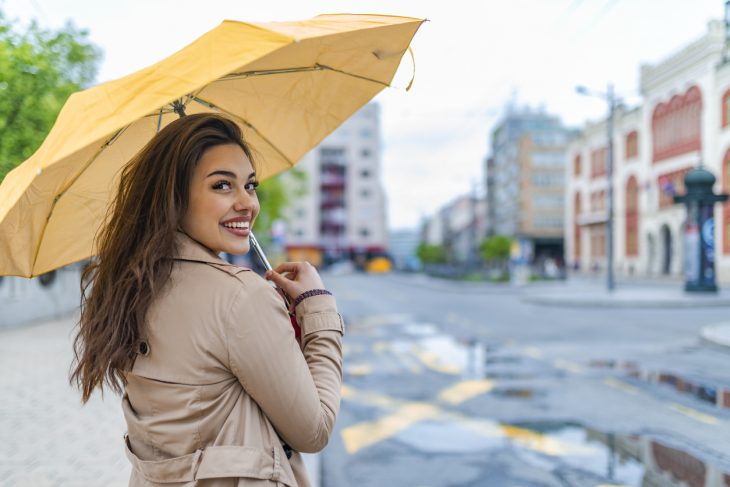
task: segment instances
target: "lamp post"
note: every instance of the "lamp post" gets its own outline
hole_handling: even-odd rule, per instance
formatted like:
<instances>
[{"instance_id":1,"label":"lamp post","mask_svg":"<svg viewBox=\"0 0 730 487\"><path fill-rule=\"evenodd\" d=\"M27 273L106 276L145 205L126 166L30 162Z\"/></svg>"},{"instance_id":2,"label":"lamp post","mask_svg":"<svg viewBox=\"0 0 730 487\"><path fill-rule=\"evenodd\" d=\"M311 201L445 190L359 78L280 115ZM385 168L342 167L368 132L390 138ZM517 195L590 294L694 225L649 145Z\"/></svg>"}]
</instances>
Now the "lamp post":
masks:
<instances>
[{"instance_id":1,"label":"lamp post","mask_svg":"<svg viewBox=\"0 0 730 487\"><path fill-rule=\"evenodd\" d=\"M607 133L607 145L606 164L607 186L607 210L606 233L607 278L607 289L610 293L615 289L613 240L614 228L614 206L613 183L613 137L614 115L617 101L614 91L613 84L609 82L606 93L594 92L582 86L576 87L576 92L583 95L600 97L608 102Z\"/></svg>"}]
</instances>

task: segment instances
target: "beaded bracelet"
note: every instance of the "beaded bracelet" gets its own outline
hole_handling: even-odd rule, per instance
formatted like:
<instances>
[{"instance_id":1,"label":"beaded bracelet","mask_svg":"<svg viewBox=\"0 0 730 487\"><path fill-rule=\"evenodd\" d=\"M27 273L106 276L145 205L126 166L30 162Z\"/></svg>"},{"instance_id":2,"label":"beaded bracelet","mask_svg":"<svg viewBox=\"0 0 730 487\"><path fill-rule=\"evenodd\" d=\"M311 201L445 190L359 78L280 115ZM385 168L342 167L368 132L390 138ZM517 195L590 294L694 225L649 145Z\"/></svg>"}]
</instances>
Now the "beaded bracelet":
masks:
<instances>
[{"instance_id":1,"label":"beaded bracelet","mask_svg":"<svg viewBox=\"0 0 730 487\"><path fill-rule=\"evenodd\" d=\"M307 298L319 295L332 295L332 293L324 289L312 289L301 294L295 299L294 306L295 307L302 301Z\"/></svg>"}]
</instances>

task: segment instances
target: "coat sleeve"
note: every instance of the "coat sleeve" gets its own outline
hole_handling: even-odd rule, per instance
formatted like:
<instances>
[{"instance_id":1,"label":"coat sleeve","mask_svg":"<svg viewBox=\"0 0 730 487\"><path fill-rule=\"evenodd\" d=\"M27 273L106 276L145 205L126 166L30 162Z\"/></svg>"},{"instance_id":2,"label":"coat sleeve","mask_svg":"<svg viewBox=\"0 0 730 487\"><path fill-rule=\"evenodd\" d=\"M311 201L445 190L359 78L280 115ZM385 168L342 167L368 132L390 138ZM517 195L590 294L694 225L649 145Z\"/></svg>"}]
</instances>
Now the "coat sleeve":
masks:
<instances>
[{"instance_id":1,"label":"coat sleeve","mask_svg":"<svg viewBox=\"0 0 730 487\"><path fill-rule=\"evenodd\" d=\"M258 282L238 295L233 303L226 331L229 365L246 391L256 402L285 442L297 452L317 452L325 447L332 431L339 408L342 377L342 351L341 340L344 328L332 296L317 296L306 299L297 306L297 318L302 331L301 348L297 342L283 300L271 286L256 277Z\"/></svg>"}]
</instances>

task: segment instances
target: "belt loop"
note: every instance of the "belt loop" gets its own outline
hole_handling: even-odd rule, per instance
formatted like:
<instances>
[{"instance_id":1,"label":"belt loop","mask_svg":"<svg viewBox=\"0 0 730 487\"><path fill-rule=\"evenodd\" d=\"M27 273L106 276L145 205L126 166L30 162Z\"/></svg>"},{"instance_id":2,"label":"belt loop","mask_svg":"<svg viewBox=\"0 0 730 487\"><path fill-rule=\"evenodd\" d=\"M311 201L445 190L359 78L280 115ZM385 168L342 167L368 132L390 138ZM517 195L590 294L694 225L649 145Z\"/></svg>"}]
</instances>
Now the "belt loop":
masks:
<instances>
[{"instance_id":1,"label":"belt loop","mask_svg":"<svg viewBox=\"0 0 730 487\"><path fill-rule=\"evenodd\" d=\"M197 473L200 463L203 452L203 450L201 449L197 449L194 454L191 467L192 469L192 477L195 482L197 479Z\"/></svg>"}]
</instances>

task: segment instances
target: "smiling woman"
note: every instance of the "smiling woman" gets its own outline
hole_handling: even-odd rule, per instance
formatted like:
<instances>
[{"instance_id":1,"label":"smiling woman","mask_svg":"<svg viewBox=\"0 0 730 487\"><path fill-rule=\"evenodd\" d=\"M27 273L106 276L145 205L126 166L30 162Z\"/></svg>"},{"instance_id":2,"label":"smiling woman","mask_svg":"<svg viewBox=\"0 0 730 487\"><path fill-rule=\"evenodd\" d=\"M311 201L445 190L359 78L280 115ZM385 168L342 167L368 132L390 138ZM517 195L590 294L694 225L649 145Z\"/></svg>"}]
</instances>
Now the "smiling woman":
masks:
<instances>
[{"instance_id":1,"label":"smiling woman","mask_svg":"<svg viewBox=\"0 0 730 487\"><path fill-rule=\"evenodd\" d=\"M249 251L249 231L259 211L259 204L256 194L256 175L249 156L239 144L226 144L213 147L207 150L200 159L193 172L190 184L190 207L181 220L181 227L187 235L214 251L232 254L242 254Z\"/></svg>"},{"instance_id":2,"label":"smiling woman","mask_svg":"<svg viewBox=\"0 0 730 487\"><path fill-rule=\"evenodd\" d=\"M84 291L79 331L75 341L76 362L71 378L80 386L84 403L95 389L106 385L123 394L123 409L128 428L124 449L133 466L130 486L181 483L192 486L236 485L240 486L309 485L299 451L315 453L327 445L339 407L342 370L341 338L344 327L332 296L324 288L316 269L307 263L285 263L265 275L291 298L302 335L298 339L281 296L265 281L248 269L229 264L216 254L223 252L238 254L248 252L250 232L259 211L255 165L238 125L224 117L206 114L185 116L165 127L123 170L119 188L97 241L98 259L83 272Z\"/></svg>"}]
</instances>

